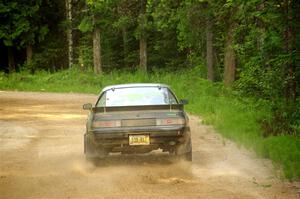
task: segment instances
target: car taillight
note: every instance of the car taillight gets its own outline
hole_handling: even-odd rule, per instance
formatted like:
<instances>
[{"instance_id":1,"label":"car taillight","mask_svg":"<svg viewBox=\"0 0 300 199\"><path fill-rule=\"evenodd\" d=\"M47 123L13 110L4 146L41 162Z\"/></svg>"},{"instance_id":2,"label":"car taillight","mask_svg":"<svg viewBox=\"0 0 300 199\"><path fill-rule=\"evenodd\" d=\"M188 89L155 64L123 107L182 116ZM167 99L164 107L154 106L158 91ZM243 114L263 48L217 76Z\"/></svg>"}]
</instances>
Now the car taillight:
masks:
<instances>
[{"instance_id":1,"label":"car taillight","mask_svg":"<svg viewBox=\"0 0 300 199\"><path fill-rule=\"evenodd\" d=\"M95 128L104 127L104 128L107 127L120 127L121 125L121 121L119 120L110 120L108 121L94 121L92 126Z\"/></svg>"},{"instance_id":2,"label":"car taillight","mask_svg":"<svg viewBox=\"0 0 300 199\"><path fill-rule=\"evenodd\" d=\"M181 125L185 124L185 119L183 118L165 118L163 119L156 119L156 125Z\"/></svg>"}]
</instances>

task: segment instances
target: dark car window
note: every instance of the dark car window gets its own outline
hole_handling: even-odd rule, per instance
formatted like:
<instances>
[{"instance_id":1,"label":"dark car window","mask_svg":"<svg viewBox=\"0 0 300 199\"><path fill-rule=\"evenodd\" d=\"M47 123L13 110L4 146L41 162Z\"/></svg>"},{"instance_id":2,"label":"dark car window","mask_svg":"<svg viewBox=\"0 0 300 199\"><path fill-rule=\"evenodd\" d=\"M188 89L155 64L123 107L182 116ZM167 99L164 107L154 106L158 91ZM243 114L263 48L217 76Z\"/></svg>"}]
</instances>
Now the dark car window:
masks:
<instances>
[{"instance_id":1,"label":"dark car window","mask_svg":"<svg viewBox=\"0 0 300 199\"><path fill-rule=\"evenodd\" d=\"M177 104L178 103L175 97L172 92L169 91L169 100L170 104Z\"/></svg>"},{"instance_id":2,"label":"dark car window","mask_svg":"<svg viewBox=\"0 0 300 199\"><path fill-rule=\"evenodd\" d=\"M168 88L152 87L131 87L129 88L120 88L108 90L104 93L103 94L99 100L96 106L98 107L111 106L128 106L149 105L159 105L172 104L176 104L178 103L174 95L170 92Z\"/></svg>"}]
</instances>

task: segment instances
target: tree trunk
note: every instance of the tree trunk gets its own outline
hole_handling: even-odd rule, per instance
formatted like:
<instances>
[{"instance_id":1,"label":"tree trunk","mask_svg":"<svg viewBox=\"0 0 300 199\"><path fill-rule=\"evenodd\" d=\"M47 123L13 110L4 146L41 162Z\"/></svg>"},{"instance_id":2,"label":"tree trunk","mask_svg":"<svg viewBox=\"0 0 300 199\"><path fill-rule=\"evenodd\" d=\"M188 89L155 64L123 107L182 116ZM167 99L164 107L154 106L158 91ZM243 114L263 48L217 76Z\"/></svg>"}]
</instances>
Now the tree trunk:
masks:
<instances>
[{"instance_id":1,"label":"tree trunk","mask_svg":"<svg viewBox=\"0 0 300 199\"><path fill-rule=\"evenodd\" d=\"M101 56L101 51L100 34L100 28L96 28L98 27L94 28L93 37L93 53L94 69L94 73L96 74L100 74L102 73Z\"/></svg>"},{"instance_id":2,"label":"tree trunk","mask_svg":"<svg viewBox=\"0 0 300 199\"><path fill-rule=\"evenodd\" d=\"M9 69L9 73L12 73L16 71L15 65L14 54L13 56L13 51L12 47L8 46L7 48L8 50L8 61Z\"/></svg>"},{"instance_id":3,"label":"tree trunk","mask_svg":"<svg viewBox=\"0 0 300 199\"><path fill-rule=\"evenodd\" d=\"M145 72L147 72L147 46L146 29L145 29L147 22L146 9L147 1L145 0L143 0L139 3L141 3L140 14L140 20L139 24L141 28L140 36L139 40L140 46L140 69Z\"/></svg>"},{"instance_id":4,"label":"tree trunk","mask_svg":"<svg viewBox=\"0 0 300 199\"><path fill-rule=\"evenodd\" d=\"M236 65L236 55L232 45L233 45L233 27L235 26L230 26L227 33L225 50L224 67L224 84L227 86L231 86L235 79Z\"/></svg>"},{"instance_id":5,"label":"tree trunk","mask_svg":"<svg viewBox=\"0 0 300 199\"><path fill-rule=\"evenodd\" d=\"M128 54L127 39L127 30L124 26L122 29L123 45L123 63L125 67L127 66L127 62L126 59Z\"/></svg>"},{"instance_id":6,"label":"tree trunk","mask_svg":"<svg viewBox=\"0 0 300 199\"><path fill-rule=\"evenodd\" d=\"M213 58L213 40L212 25L209 19L207 21L206 39L206 47L207 51L206 51L207 69L207 79L211 81L214 81L214 77Z\"/></svg>"},{"instance_id":7,"label":"tree trunk","mask_svg":"<svg viewBox=\"0 0 300 199\"><path fill-rule=\"evenodd\" d=\"M83 48L80 48L79 51L78 60L81 72L82 71L84 71L85 67L84 66L84 62L83 58L84 60L83 55Z\"/></svg>"},{"instance_id":8,"label":"tree trunk","mask_svg":"<svg viewBox=\"0 0 300 199\"><path fill-rule=\"evenodd\" d=\"M147 42L145 37L144 39L143 35L140 39L140 66L141 70L146 72L147 70Z\"/></svg>"},{"instance_id":9,"label":"tree trunk","mask_svg":"<svg viewBox=\"0 0 300 199\"><path fill-rule=\"evenodd\" d=\"M68 48L68 67L71 68L73 64L73 42L72 25L72 0L66 0L66 14L67 20L68 20L70 24L68 28L67 27L67 32Z\"/></svg>"},{"instance_id":10,"label":"tree trunk","mask_svg":"<svg viewBox=\"0 0 300 199\"><path fill-rule=\"evenodd\" d=\"M29 63L31 61L33 54L33 50L32 45L28 44L30 45L27 45L26 50L27 62Z\"/></svg>"},{"instance_id":11,"label":"tree trunk","mask_svg":"<svg viewBox=\"0 0 300 199\"><path fill-rule=\"evenodd\" d=\"M290 60L286 63L285 68L285 79L284 96L287 103L294 102L296 99L297 84L296 75L296 65L295 61L290 61ZM285 24L284 39L284 50L286 54L290 54L291 52L296 50L295 45L296 42L294 36L294 31L290 24L291 24L290 20L292 20L292 18L289 13L290 11L290 2L289 0L285 0L284 3Z\"/></svg>"}]
</instances>

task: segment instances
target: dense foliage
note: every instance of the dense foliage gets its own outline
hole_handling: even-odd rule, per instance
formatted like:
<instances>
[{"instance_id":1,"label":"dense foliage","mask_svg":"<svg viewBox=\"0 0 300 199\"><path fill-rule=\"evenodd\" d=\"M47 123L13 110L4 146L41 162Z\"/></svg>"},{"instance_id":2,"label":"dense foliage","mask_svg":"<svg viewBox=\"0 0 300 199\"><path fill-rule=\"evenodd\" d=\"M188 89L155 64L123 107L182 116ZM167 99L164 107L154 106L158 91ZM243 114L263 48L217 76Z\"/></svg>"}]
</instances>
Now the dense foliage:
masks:
<instances>
[{"instance_id":1,"label":"dense foliage","mask_svg":"<svg viewBox=\"0 0 300 199\"><path fill-rule=\"evenodd\" d=\"M69 66L81 69L76 71L90 80L96 84L104 82L92 80L105 76L96 76L89 72L93 67L94 73L104 73L106 78L113 71L118 70L156 75L158 70L169 77L165 72L171 72L179 77L189 74L192 78L205 78L214 82L222 82L236 94L229 99L240 100L254 98L247 109L268 110L262 117L254 116L258 135L267 140L277 140L272 136L286 135L298 139L300 134L300 26L300 0L251 0L247 1L239 0L176 0L172 1L158 0L72 0L58 1L36 0L28 2L24 0L2 0L0 4L0 70L7 74L1 76L1 88L14 88L9 82L13 79L21 87L35 78L29 74L22 78L14 72L42 75L41 70L53 72L66 70ZM188 94L192 99L201 98L202 93L201 80L193 82L182 79L181 87L188 90L194 95ZM217 113L220 107L216 104L207 104L202 107L197 106L190 110L201 113L208 108ZM237 117L232 117L232 129L245 117L236 113ZM59 77L69 78L68 76L49 76L49 81L66 82ZM79 91L93 91L93 89L79 87ZM248 129L239 129L242 137ZM112 75L115 80L109 82L118 82L118 76ZM295 140L295 147L299 149L299 142ZM238 133L233 136L227 135L234 140ZM273 159L274 154L270 151L269 156ZM156 80L166 82L162 78ZM78 85L76 81L70 84ZM198 101L193 101L191 107ZM266 146L271 146L266 140ZM251 139L251 135L244 138ZM221 122L215 125L222 126ZM6 85L3 81L8 81Z\"/></svg>"}]
</instances>

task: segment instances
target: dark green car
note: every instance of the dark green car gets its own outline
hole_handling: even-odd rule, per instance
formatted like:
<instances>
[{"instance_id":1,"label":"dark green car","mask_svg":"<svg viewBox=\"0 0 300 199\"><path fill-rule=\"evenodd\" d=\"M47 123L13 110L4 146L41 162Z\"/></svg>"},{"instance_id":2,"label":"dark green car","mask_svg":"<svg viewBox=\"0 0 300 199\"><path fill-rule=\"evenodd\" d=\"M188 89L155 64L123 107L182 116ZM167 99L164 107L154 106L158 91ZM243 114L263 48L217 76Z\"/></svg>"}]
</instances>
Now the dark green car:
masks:
<instances>
[{"instance_id":1,"label":"dark green car","mask_svg":"<svg viewBox=\"0 0 300 199\"><path fill-rule=\"evenodd\" d=\"M93 158L97 157L102 158L106 157L109 153L120 152L123 154L146 153L159 149L165 152L183 157L188 161L192 161L192 153L191 134L188 122L188 117L184 110L184 104L187 104L187 100L183 100L179 101L167 85L159 84L123 84L121 85L114 85L104 88L101 93L94 107L91 103L83 105L83 109L90 110L86 126L86 132L84 135L84 152L87 158Z\"/></svg>"}]
</instances>

